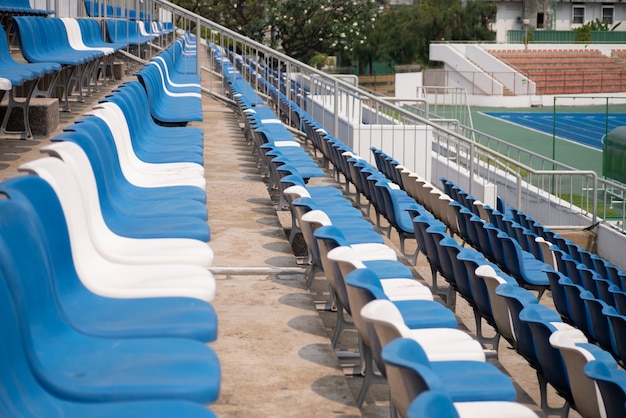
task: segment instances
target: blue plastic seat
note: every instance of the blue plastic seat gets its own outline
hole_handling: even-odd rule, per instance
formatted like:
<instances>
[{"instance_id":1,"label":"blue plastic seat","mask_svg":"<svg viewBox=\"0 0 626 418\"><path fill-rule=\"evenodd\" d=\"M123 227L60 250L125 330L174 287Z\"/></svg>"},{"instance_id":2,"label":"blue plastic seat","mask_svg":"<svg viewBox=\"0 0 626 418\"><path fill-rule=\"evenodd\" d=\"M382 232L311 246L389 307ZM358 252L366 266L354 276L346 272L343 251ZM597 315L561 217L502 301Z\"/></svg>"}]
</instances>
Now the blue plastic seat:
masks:
<instances>
[{"instance_id":1,"label":"blue plastic seat","mask_svg":"<svg viewBox=\"0 0 626 418\"><path fill-rule=\"evenodd\" d=\"M457 291L456 272L454 268L454 262L449 258L450 254L445 245L448 243L454 246L453 239L440 226L435 225L427 228L425 232L428 252L434 251L436 254L430 257L429 260L431 267L431 272L433 276L433 287L438 294L442 295L444 303L451 309L455 310L455 302L453 292ZM448 284L448 286L438 291L436 272L442 275L445 280Z\"/></svg>"},{"instance_id":2,"label":"blue plastic seat","mask_svg":"<svg viewBox=\"0 0 626 418\"><path fill-rule=\"evenodd\" d=\"M80 185L78 177L67 164L60 159L50 157L29 162L22 165L22 170L32 172L44 178L52 184L61 200L70 205L76 210L81 210L80 206L82 202L82 210L89 209L84 216L102 217L104 225L118 236L133 238L180 238L196 240L206 242L210 242L210 230L208 224L201 218L189 216L163 216L145 217L138 213L131 215L116 209L107 196L101 196L98 203L98 196L88 197L84 184ZM83 202L75 198L77 192L82 194ZM93 194L97 194L97 190L93 190ZM74 197L70 198L73 193Z\"/></svg>"},{"instance_id":3,"label":"blue plastic seat","mask_svg":"<svg viewBox=\"0 0 626 418\"><path fill-rule=\"evenodd\" d=\"M516 401L516 391L509 377L504 374L493 365L488 363L473 361L448 361L430 362L420 344L410 339L398 338L385 346L382 351L388 382L405 382L406 392L393 397L394 403L399 410L407 410L411 401L421 393L430 390L442 391L448 394L454 402L489 401Z\"/></svg>"},{"instance_id":4,"label":"blue plastic seat","mask_svg":"<svg viewBox=\"0 0 626 418\"><path fill-rule=\"evenodd\" d=\"M603 361L593 361L584 366L584 372L587 376L595 381L600 391L603 400L607 418L616 418L623 417L626 413L626 372L617 368L616 364L612 367L608 367Z\"/></svg>"},{"instance_id":5,"label":"blue plastic seat","mask_svg":"<svg viewBox=\"0 0 626 418\"><path fill-rule=\"evenodd\" d=\"M417 209L417 204L414 199L409 196L402 190L392 188L388 182L380 181L375 185L381 193L385 209L385 216L389 222L392 228L398 232L400 241L400 249L403 254L405 253L405 242L406 238L414 236L414 229L412 221L406 209L412 208ZM389 232L392 232L390 227Z\"/></svg>"},{"instance_id":6,"label":"blue plastic seat","mask_svg":"<svg viewBox=\"0 0 626 418\"><path fill-rule=\"evenodd\" d=\"M439 244L448 254L448 258L452 266L456 288L459 293L472 308L476 310L476 302L474 298L472 286L464 259L464 258L469 260L473 259L484 260L484 256L482 254L471 248L462 248L453 238L444 238Z\"/></svg>"},{"instance_id":7,"label":"blue plastic seat","mask_svg":"<svg viewBox=\"0 0 626 418\"><path fill-rule=\"evenodd\" d=\"M610 327L609 327L611 342L611 348L606 350L611 352L619 361L622 366L626 365L626 316L620 314L612 307L605 307L602 312L605 315L609 322Z\"/></svg>"},{"instance_id":8,"label":"blue plastic seat","mask_svg":"<svg viewBox=\"0 0 626 418\"><path fill-rule=\"evenodd\" d=\"M564 277L559 280L559 285L563 287L567 298L569 315L570 315L570 322L592 339L592 335L590 329L592 326L591 319L587 305L584 303L583 296L594 298L593 295L580 286L575 284L568 278Z\"/></svg>"},{"instance_id":9,"label":"blue plastic seat","mask_svg":"<svg viewBox=\"0 0 626 418\"><path fill-rule=\"evenodd\" d=\"M454 315L451 311L440 304L431 300L400 300L393 302L401 312L405 320L406 325L410 328L455 328L459 325ZM360 300L367 302L376 299L389 299L385 294L381 284L381 279L371 269L357 269L347 275L344 279L347 286L352 286L362 293Z\"/></svg>"},{"instance_id":10,"label":"blue plastic seat","mask_svg":"<svg viewBox=\"0 0 626 418\"><path fill-rule=\"evenodd\" d=\"M202 102L200 94L170 92L165 88L164 81L157 68L151 65L147 65L142 67L136 74L139 80L144 87L148 95L151 112L154 119L163 124L178 126L184 126L193 121L202 121Z\"/></svg>"},{"instance_id":11,"label":"blue plastic seat","mask_svg":"<svg viewBox=\"0 0 626 418\"><path fill-rule=\"evenodd\" d=\"M589 328L590 340L596 343L608 351L613 351L615 347L611 326L606 314L604 313L604 309L610 306L610 305L592 295L591 293L583 292L581 294L581 298L586 307L589 314L590 324Z\"/></svg>"},{"instance_id":12,"label":"blue plastic seat","mask_svg":"<svg viewBox=\"0 0 626 418\"><path fill-rule=\"evenodd\" d=\"M620 314L625 315L626 315L626 292L625 292L620 289L616 287L610 290L612 294L615 301L615 308Z\"/></svg>"},{"instance_id":13,"label":"blue plastic seat","mask_svg":"<svg viewBox=\"0 0 626 418\"><path fill-rule=\"evenodd\" d=\"M421 394L413 400L409 406L407 411L401 411L400 414L408 418L422 418L426 417L449 418L469 418L479 416L485 418L497 418L505 416L512 418L529 418L538 417L538 415L526 406L515 402L504 402L500 401L484 402L454 402L448 394L442 391L437 391L429 390Z\"/></svg>"},{"instance_id":14,"label":"blue plastic seat","mask_svg":"<svg viewBox=\"0 0 626 418\"><path fill-rule=\"evenodd\" d=\"M526 307L520 312L519 319L529 327L536 350L541 372L538 376L540 385L541 399L541 407L546 411L563 413L567 415L570 407L575 407L574 401L564 361L559 350L550 344L550 336L559 329L573 329L568 325L562 324L558 315L555 311L543 305L535 304ZM552 408L548 406L545 383L550 384L566 402L561 408Z\"/></svg>"},{"instance_id":15,"label":"blue plastic seat","mask_svg":"<svg viewBox=\"0 0 626 418\"><path fill-rule=\"evenodd\" d=\"M139 214L143 217L149 218L154 217L170 217L174 219L181 217L193 217L204 221L208 221L208 210L204 204L195 200L187 199L174 200L160 197L158 192L144 193L145 199L139 199L137 195L133 195L130 190L137 189L126 183L118 182L115 177L108 177L103 163L98 157L98 151L83 148L83 146L89 148L91 144L89 140L84 140L84 131L79 132L65 132L53 138L54 144L45 147L41 150L65 161L69 166L75 165L74 173L79 170L85 182L93 183L96 189L100 204L108 210L112 210L133 218Z\"/></svg>"},{"instance_id":16,"label":"blue plastic seat","mask_svg":"<svg viewBox=\"0 0 626 418\"><path fill-rule=\"evenodd\" d=\"M2 342L0 346L0 384L3 389L0 404L0 415L10 417L37 418L35 417L50 416L53 410L56 416L79 417L125 417L129 418L141 416L160 417L166 418L176 415L198 418L212 418L216 416L206 406L193 402L163 398L158 400L125 402L115 401L93 402L89 403L65 399L51 391L40 382L39 377L30 367L26 343L19 329L19 320L5 279L0 272L0 315L3 325L0 330Z\"/></svg>"},{"instance_id":17,"label":"blue plastic seat","mask_svg":"<svg viewBox=\"0 0 626 418\"><path fill-rule=\"evenodd\" d=\"M496 289L496 294L504 299L508 307L512 330L515 341L512 342L515 349L533 368L539 372L541 371L541 367L537 357L536 349L533 342L531 332L528 326L520 321L519 316L520 312L526 307L531 305L538 304L537 298L529 291L514 284L507 283L499 285Z\"/></svg>"},{"instance_id":18,"label":"blue plastic seat","mask_svg":"<svg viewBox=\"0 0 626 418\"><path fill-rule=\"evenodd\" d=\"M495 329L497 334L498 329L495 319L489 292L486 284L484 280L481 276L477 275L476 271L480 266L488 265L498 272L498 267L487 260L478 252L474 254L467 250L465 250L456 257L465 265L474 303L473 308L477 337L481 342L491 344L497 351L499 339L499 334L492 337L487 337L483 330L483 320L494 329Z\"/></svg>"},{"instance_id":19,"label":"blue plastic seat","mask_svg":"<svg viewBox=\"0 0 626 418\"><path fill-rule=\"evenodd\" d=\"M522 250L518 242L508 236L498 234L504 251L506 263L499 266L515 278L516 278L521 286L538 292L538 300L549 287L549 282L546 274L542 269L547 265L533 257L533 255Z\"/></svg>"},{"instance_id":20,"label":"blue plastic seat","mask_svg":"<svg viewBox=\"0 0 626 418\"><path fill-rule=\"evenodd\" d=\"M153 141L145 141L142 134L135 137L124 112L116 103L104 102L93 107L86 115L98 117L107 124L115 142L123 149L128 149L128 155L132 154L140 161L150 164L178 164L180 172L195 172L204 175L204 161L202 148L194 146L191 140L186 145L174 143L169 144L162 139L160 144Z\"/></svg>"},{"instance_id":21,"label":"blue plastic seat","mask_svg":"<svg viewBox=\"0 0 626 418\"><path fill-rule=\"evenodd\" d=\"M69 97L72 93L72 86L78 87L78 100L83 100L83 86L89 82L89 78L95 73L94 67L98 65L104 56L103 51L95 51L75 50L70 45L64 23L58 18L48 18L33 16L18 16L13 18L16 24L16 32L18 36L22 54L27 61L33 63L54 63L61 64L66 73L63 85L58 85L63 88L62 99L66 111L70 111ZM46 39L45 45L40 40Z\"/></svg>"},{"instance_id":22,"label":"blue plastic seat","mask_svg":"<svg viewBox=\"0 0 626 418\"><path fill-rule=\"evenodd\" d=\"M0 12L18 15L24 15L45 16L50 15L56 12L53 10L41 9L33 8L28 0L2 0L0 3Z\"/></svg>"},{"instance_id":23,"label":"blue plastic seat","mask_svg":"<svg viewBox=\"0 0 626 418\"><path fill-rule=\"evenodd\" d=\"M80 18L76 19L81 29L81 31L85 45L92 47L102 47L113 48L116 52L128 46L128 44L124 42L116 43L106 41L102 35L102 29L97 19Z\"/></svg>"},{"instance_id":24,"label":"blue plastic seat","mask_svg":"<svg viewBox=\"0 0 626 418\"><path fill-rule=\"evenodd\" d=\"M53 62L47 63L22 63L15 61L10 52L6 37L2 36L0 40L0 78L7 80L10 84L8 90L8 104L7 109L3 118L1 127L4 134L9 134L25 138L32 138L32 131L30 126L29 109L31 99L34 95L49 94L51 93L56 82L58 74L61 70L61 65ZM21 108L22 112L23 129L19 130L13 128L9 129L9 121L14 109ZM42 82L48 75L52 75L51 86L47 89L43 88L44 83ZM23 90L19 96L24 98L16 101L14 89L24 85ZM5 94L4 88L0 95L1 100Z\"/></svg>"},{"instance_id":25,"label":"blue plastic seat","mask_svg":"<svg viewBox=\"0 0 626 418\"><path fill-rule=\"evenodd\" d=\"M556 271L551 267L547 266L544 269L550 283L550 288L552 295L552 299L556 310L560 315L564 322L572 324L573 322L571 318L571 311L567 295L564 287L558 281L567 277L560 272Z\"/></svg>"},{"instance_id":26,"label":"blue plastic seat","mask_svg":"<svg viewBox=\"0 0 626 418\"><path fill-rule=\"evenodd\" d=\"M109 42L125 44L131 46L136 46L143 45L150 41L153 38L144 36L138 33L137 23L135 21L120 19L119 20L107 19L105 22L106 32ZM110 13L108 17L113 17Z\"/></svg>"},{"instance_id":27,"label":"blue plastic seat","mask_svg":"<svg viewBox=\"0 0 626 418\"><path fill-rule=\"evenodd\" d=\"M73 263L70 242L66 222L59 202L54 192L47 182L36 176L22 176L0 183L0 192L7 195L12 202L20 208L29 219L31 230L25 231L26 236L38 237L41 243L41 257L50 263L50 279L59 301L60 306L75 328L89 335L120 338L131 337L175 337L195 339L201 341L214 341L217 337L217 317L212 305L194 298L168 297L121 299L103 297L95 294L86 288L79 277Z\"/></svg>"},{"instance_id":28,"label":"blue plastic seat","mask_svg":"<svg viewBox=\"0 0 626 418\"><path fill-rule=\"evenodd\" d=\"M140 200L150 199L187 200L194 200L206 204L206 191L194 185L144 186L132 177L132 173L125 172L121 164L119 155L107 124L98 118L91 117L82 119L81 123L74 124L65 128L66 132L76 132L76 134L62 136L63 141L72 141L78 144L92 158L98 158L109 180L117 182L117 186L127 191L126 195L135 197Z\"/></svg>"},{"instance_id":29,"label":"blue plastic seat","mask_svg":"<svg viewBox=\"0 0 626 418\"><path fill-rule=\"evenodd\" d=\"M193 401L205 404L217 400L220 384L220 367L215 353L202 342L178 338L126 339L96 337L80 333L67 322L56 301L49 280L38 280L37 277L46 278L47 265L32 262L31 255L36 252L40 242L24 235L22 229L27 222L26 215L19 206L9 201L0 201L0 252L2 260L0 270L8 282L22 333L25 339L25 351L34 373L43 386L56 395L71 400L90 402L99 402L117 400L177 399Z\"/></svg>"}]
</instances>

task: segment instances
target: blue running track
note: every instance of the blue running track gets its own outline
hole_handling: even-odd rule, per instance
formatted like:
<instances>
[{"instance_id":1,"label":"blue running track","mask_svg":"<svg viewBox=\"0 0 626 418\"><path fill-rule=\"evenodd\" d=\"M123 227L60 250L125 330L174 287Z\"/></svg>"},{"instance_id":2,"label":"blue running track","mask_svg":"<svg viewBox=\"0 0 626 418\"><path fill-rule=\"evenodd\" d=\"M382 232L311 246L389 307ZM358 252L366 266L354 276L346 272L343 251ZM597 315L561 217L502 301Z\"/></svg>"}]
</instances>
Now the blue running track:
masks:
<instances>
[{"instance_id":1,"label":"blue running track","mask_svg":"<svg viewBox=\"0 0 626 418\"><path fill-rule=\"evenodd\" d=\"M556 113L556 136L563 139L572 141L600 150L603 148L603 139L606 132L606 115L603 113ZM544 133L552 137L554 128L553 113L509 112L483 112L484 114L501 120ZM617 127L626 125L626 114L608 114L608 132Z\"/></svg>"}]
</instances>

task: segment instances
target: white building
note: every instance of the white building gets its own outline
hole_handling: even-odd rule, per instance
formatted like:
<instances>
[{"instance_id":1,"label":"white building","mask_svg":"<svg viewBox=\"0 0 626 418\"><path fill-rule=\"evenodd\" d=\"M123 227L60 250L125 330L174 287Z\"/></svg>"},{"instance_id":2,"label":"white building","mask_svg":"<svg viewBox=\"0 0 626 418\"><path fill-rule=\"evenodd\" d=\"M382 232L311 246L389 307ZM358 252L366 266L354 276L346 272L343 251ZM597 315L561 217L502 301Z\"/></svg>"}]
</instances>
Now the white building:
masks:
<instances>
[{"instance_id":1,"label":"white building","mask_svg":"<svg viewBox=\"0 0 626 418\"><path fill-rule=\"evenodd\" d=\"M626 5L619 0L566 1L562 0L518 0L510 1L497 1L498 7L497 16L492 28L496 31L496 41L502 43L507 41L507 31L512 30L523 30L527 28L535 30L570 30L591 21L598 19L612 26L626 19ZM626 31L626 25L621 25L615 30Z\"/></svg>"}]
</instances>

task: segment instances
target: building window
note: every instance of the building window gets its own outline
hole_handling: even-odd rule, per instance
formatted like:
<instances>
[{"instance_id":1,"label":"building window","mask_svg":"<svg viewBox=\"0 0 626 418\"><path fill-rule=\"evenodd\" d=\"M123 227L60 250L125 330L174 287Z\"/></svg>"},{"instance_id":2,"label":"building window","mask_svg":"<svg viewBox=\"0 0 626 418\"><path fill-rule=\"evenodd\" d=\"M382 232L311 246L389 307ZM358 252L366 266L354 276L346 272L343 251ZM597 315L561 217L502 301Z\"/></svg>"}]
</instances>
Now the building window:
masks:
<instances>
[{"instance_id":1,"label":"building window","mask_svg":"<svg viewBox=\"0 0 626 418\"><path fill-rule=\"evenodd\" d=\"M572 6L572 23L575 24L583 24L585 20L585 6L579 6L576 5Z\"/></svg>"},{"instance_id":2,"label":"building window","mask_svg":"<svg viewBox=\"0 0 626 418\"><path fill-rule=\"evenodd\" d=\"M614 6L602 6L602 22L606 24L612 25L614 20Z\"/></svg>"},{"instance_id":3,"label":"building window","mask_svg":"<svg viewBox=\"0 0 626 418\"><path fill-rule=\"evenodd\" d=\"M536 25L537 29L543 29L544 27L544 13L542 12L538 13L537 14L537 18Z\"/></svg>"}]
</instances>

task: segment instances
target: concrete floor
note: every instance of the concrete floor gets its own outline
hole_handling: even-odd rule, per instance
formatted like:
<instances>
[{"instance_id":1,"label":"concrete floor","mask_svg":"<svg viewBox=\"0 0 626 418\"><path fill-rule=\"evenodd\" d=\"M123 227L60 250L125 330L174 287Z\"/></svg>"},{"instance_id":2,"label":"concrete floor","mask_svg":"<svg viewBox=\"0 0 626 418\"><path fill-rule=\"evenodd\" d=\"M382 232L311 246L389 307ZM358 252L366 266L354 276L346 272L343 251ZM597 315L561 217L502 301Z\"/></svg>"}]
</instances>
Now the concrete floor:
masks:
<instances>
[{"instance_id":1,"label":"concrete floor","mask_svg":"<svg viewBox=\"0 0 626 418\"><path fill-rule=\"evenodd\" d=\"M323 274L318 274L310 289L305 286L302 245L291 246L287 239L290 220L288 212L276 212L276 195L268 190L243 136L237 116L229 106L205 96L203 100L204 122L193 124L205 129L205 156L209 217L212 234L210 245L215 254L213 270L217 283L217 293L214 304L219 320L218 340L211 344L219 356L223 373L220 400L209 407L221 417L389 417L389 403L386 384L373 385L361 410L355 406L355 401L362 379L355 371L354 355L357 351L356 331L344 331L338 345L339 353L334 352L330 343L336 313L320 309L328 299L328 289ZM518 389L518 399L544 416L537 406L539 396L536 375L523 358L501 343L499 361L491 360L512 377ZM0 180L16 176L19 164L40 157L38 149L50 139L29 140L0 140ZM61 114L61 128L86 111L114 86L109 86L82 104L75 104L71 114ZM458 297L456 311L460 324L471 333L475 332L473 314L465 302ZM424 257L420 257L414 269L416 279L430 278L430 270ZM398 252L399 244L395 232L387 243ZM562 405L561 399L550 390L550 405ZM206 76L205 85L215 88L215 81ZM332 176L315 182L333 183ZM541 303L552 302L548 294ZM414 243L408 242L408 248L414 248ZM124 80L133 79L130 74ZM573 411L571 417L579 416Z\"/></svg>"}]
</instances>

